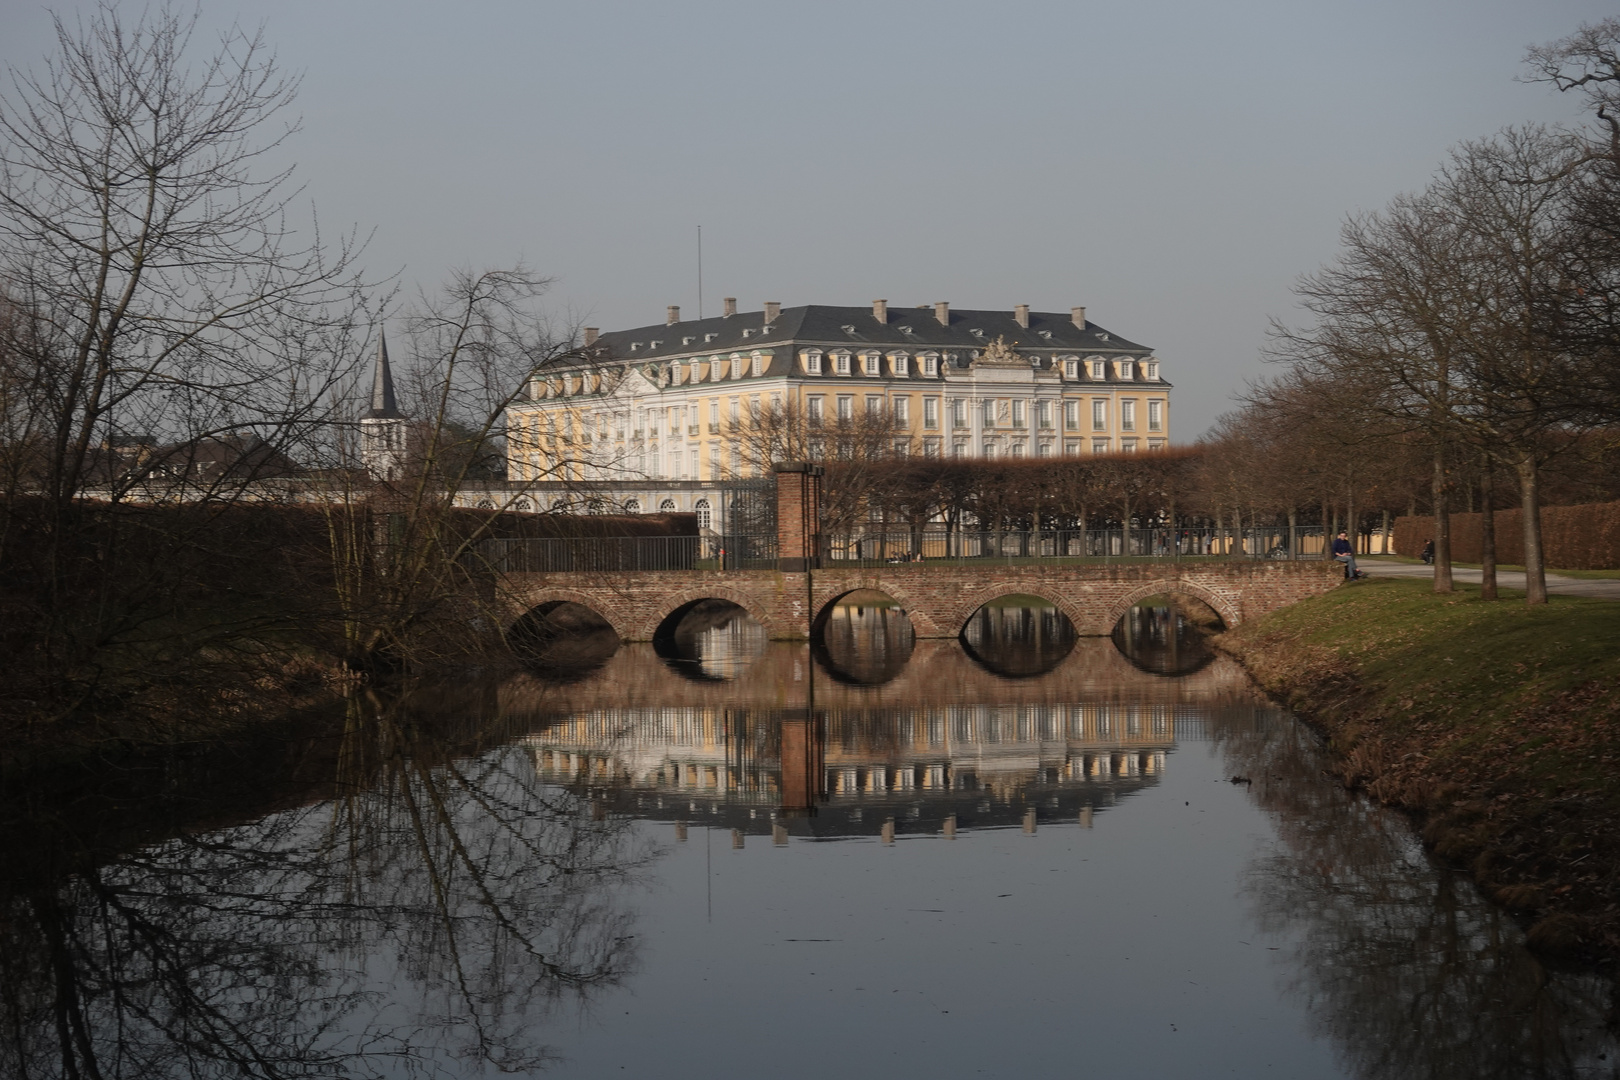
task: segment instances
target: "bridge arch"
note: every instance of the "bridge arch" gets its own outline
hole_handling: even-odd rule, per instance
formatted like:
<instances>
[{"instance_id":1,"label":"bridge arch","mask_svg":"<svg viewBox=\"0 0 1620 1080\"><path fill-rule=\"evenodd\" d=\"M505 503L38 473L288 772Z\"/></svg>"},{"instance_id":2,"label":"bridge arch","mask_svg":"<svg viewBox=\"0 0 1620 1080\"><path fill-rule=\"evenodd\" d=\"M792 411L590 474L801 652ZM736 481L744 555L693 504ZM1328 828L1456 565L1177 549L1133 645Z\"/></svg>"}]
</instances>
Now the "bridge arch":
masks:
<instances>
[{"instance_id":1,"label":"bridge arch","mask_svg":"<svg viewBox=\"0 0 1620 1080\"><path fill-rule=\"evenodd\" d=\"M1179 578L1157 580L1134 588L1111 600L1106 613L1107 629L1111 630L1130 608L1141 601L1157 595L1178 594L1189 596L1204 602L1219 615L1227 628L1233 628L1242 621L1241 613L1229 597L1187 580Z\"/></svg>"},{"instance_id":2,"label":"bridge arch","mask_svg":"<svg viewBox=\"0 0 1620 1080\"><path fill-rule=\"evenodd\" d=\"M856 583L852 588L844 588L820 603L810 625L812 636L818 634L825 626L833 610L842 600L856 592L879 592L896 602L911 623L914 635L919 638L931 638L949 635L955 631L941 625L936 604L932 611L924 600L913 595L902 583L887 579L880 579L874 582Z\"/></svg>"},{"instance_id":3,"label":"bridge arch","mask_svg":"<svg viewBox=\"0 0 1620 1080\"><path fill-rule=\"evenodd\" d=\"M702 600L720 600L735 604L763 627L769 639L775 640L785 636L769 611L747 590L715 582L691 587L658 597L653 614L644 624L636 628L635 640L652 641L669 618L681 609Z\"/></svg>"},{"instance_id":4,"label":"bridge arch","mask_svg":"<svg viewBox=\"0 0 1620 1080\"><path fill-rule=\"evenodd\" d=\"M562 603L575 603L589 610L603 619L622 640L628 640L625 635L630 623L617 605L607 601L601 592L577 590L564 587L547 587L520 592L511 599L515 613L506 628L508 632L521 620L531 615L543 616Z\"/></svg>"},{"instance_id":5,"label":"bridge arch","mask_svg":"<svg viewBox=\"0 0 1620 1080\"><path fill-rule=\"evenodd\" d=\"M967 592L950 615L950 625L946 632L953 637L961 634L974 614L987 603L1008 595L1032 596L1056 607L1068 620L1076 633L1083 636L1097 631L1088 629L1089 621L1081 608L1059 590L1025 581L994 583Z\"/></svg>"}]
</instances>

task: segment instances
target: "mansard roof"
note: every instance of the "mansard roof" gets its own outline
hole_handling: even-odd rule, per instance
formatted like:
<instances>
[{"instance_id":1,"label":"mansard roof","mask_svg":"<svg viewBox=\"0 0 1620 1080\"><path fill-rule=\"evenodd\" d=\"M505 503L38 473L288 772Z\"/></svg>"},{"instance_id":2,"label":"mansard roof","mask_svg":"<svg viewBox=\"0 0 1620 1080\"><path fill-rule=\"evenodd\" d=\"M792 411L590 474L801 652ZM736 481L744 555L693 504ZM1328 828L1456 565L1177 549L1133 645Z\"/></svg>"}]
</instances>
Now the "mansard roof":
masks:
<instances>
[{"instance_id":1,"label":"mansard roof","mask_svg":"<svg viewBox=\"0 0 1620 1080\"><path fill-rule=\"evenodd\" d=\"M1081 330L1068 312L1029 312L1027 329L1019 324L1013 310L951 309L948 326L940 324L933 308L888 307L886 323L878 321L871 306L808 305L783 309L768 327L762 311L653 325L602 334L587 352L595 360L638 360L784 346L861 349L871 347L912 351L981 349L999 337L1019 351L1056 351L1087 355L1149 355L1151 348L1114 335L1089 320Z\"/></svg>"}]
</instances>

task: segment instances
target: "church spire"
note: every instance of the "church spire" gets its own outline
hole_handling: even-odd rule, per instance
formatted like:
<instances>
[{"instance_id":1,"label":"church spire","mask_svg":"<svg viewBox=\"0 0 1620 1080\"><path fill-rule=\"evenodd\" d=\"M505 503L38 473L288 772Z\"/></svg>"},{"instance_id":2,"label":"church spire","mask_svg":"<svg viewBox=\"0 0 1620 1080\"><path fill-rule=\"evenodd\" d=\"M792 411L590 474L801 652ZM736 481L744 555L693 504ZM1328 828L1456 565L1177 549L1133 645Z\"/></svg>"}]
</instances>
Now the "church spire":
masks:
<instances>
[{"instance_id":1,"label":"church spire","mask_svg":"<svg viewBox=\"0 0 1620 1080\"><path fill-rule=\"evenodd\" d=\"M379 331L379 344L375 368L371 407L367 419L404 419L403 415L398 409L385 335Z\"/></svg>"}]
</instances>

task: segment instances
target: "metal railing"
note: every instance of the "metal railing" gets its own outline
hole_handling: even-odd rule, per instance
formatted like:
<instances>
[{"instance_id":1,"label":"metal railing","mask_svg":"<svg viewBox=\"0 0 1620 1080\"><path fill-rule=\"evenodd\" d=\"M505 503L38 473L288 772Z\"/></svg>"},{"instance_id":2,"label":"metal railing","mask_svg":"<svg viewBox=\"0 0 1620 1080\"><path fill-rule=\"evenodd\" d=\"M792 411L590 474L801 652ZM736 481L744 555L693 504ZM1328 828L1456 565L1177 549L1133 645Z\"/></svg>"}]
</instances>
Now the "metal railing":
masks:
<instances>
[{"instance_id":1,"label":"metal railing","mask_svg":"<svg viewBox=\"0 0 1620 1080\"><path fill-rule=\"evenodd\" d=\"M483 565L498 573L592 573L755 569L774 569L777 564L777 544L775 535L714 535L710 536L662 536L492 539L480 542L476 554Z\"/></svg>"},{"instance_id":2,"label":"metal railing","mask_svg":"<svg viewBox=\"0 0 1620 1080\"><path fill-rule=\"evenodd\" d=\"M921 530L870 528L859 533L823 535L820 563L824 566L879 565L918 562L1080 563L1154 560L1236 559L1322 560L1324 531L1319 527L1265 527L1240 529L1117 528L1065 531Z\"/></svg>"},{"instance_id":3,"label":"metal railing","mask_svg":"<svg viewBox=\"0 0 1620 1080\"><path fill-rule=\"evenodd\" d=\"M918 564L1068 564L1187 560L1279 559L1323 560L1325 535L1320 527L1266 527L1241 529L1102 529L1066 531L925 530L873 529L847 534L822 534L819 564L826 568ZM775 569L778 564L777 537L773 534L491 539L478 544L477 559L497 573L571 573Z\"/></svg>"}]
</instances>

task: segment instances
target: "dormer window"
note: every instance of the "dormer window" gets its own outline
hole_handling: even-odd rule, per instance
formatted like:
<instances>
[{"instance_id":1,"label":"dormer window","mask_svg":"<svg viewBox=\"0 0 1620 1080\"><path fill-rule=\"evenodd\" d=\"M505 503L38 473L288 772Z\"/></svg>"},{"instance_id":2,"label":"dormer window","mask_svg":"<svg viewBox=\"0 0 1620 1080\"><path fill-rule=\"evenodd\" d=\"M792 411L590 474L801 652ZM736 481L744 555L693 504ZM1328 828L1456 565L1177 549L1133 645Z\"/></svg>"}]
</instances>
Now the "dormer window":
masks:
<instances>
[{"instance_id":1,"label":"dormer window","mask_svg":"<svg viewBox=\"0 0 1620 1080\"><path fill-rule=\"evenodd\" d=\"M660 340L653 340L649 342L649 349L657 349L663 342Z\"/></svg>"},{"instance_id":2,"label":"dormer window","mask_svg":"<svg viewBox=\"0 0 1620 1080\"><path fill-rule=\"evenodd\" d=\"M913 331L912 327L905 325L897 326L897 330L904 335L911 335Z\"/></svg>"},{"instance_id":3,"label":"dormer window","mask_svg":"<svg viewBox=\"0 0 1620 1080\"><path fill-rule=\"evenodd\" d=\"M852 354L846 350L840 350L833 353L834 363L834 374L842 376L847 376L851 374L851 364Z\"/></svg>"},{"instance_id":4,"label":"dormer window","mask_svg":"<svg viewBox=\"0 0 1620 1080\"><path fill-rule=\"evenodd\" d=\"M752 328L744 328L742 331L742 335L745 339L751 337L756 331Z\"/></svg>"},{"instance_id":5,"label":"dormer window","mask_svg":"<svg viewBox=\"0 0 1620 1080\"><path fill-rule=\"evenodd\" d=\"M1129 360L1123 360L1118 362L1118 371L1120 380L1130 380L1134 379L1134 363Z\"/></svg>"},{"instance_id":6,"label":"dormer window","mask_svg":"<svg viewBox=\"0 0 1620 1080\"><path fill-rule=\"evenodd\" d=\"M862 354L862 361L863 373L868 376L877 376L881 374L881 354L875 351L869 351Z\"/></svg>"},{"instance_id":7,"label":"dormer window","mask_svg":"<svg viewBox=\"0 0 1620 1080\"><path fill-rule=\"evenodd\" d=\"M1073 357L1065 357L1062 362L1063 366L1063 377L1070 379L1074 379L1078 378L1078 359Z\"/></svg>"},{"instance_id":8,"label":"dormer window","mask_svg":"<svg viewBox=\"0 0 1620 1080\"><path fill-rule=\"evenodd\" d=\"M978 328L970 328L969 333L975 337L982 340L985 335L983 330Z\"/></svg>"},{"instance_id":9,"label":"dormer window","mask_svg":"<svg viewBox=\"0 0 1620 1080\"><path fill-rule=\"evenodd\" d=\"M847 335L854 335L856 332L856 327L852 324L844 324L841 328Z\"/></svg>"},{"instance_id":10,"label":"dormer window","mask_svg":"<svg viewBox=\"0 0 1620 1080\"><path fill-rule=\"evenodd\" d=\"M804 370L807 374L818 375L822 373L822 363L823 353L818 349L812 349L801 352L801 360Z\"/></svg>"},{"instance_id":11,"label":"dormer window","mask_svg":"<svg viewBox=\"0 0 1620 1080\"><path fill-rule=\"evenodd\" d=\"M889 354L891 370L895 377L909 377L909 355L901 350Z\"/></svg>"},{"instance_id":12,"label":"dormer window","mask_svg":"<svg viewBox=\"0 0 1620 1080\"><path fill-rule=\"evenodd\" d=\"M1105 332L1099 332L1097 336L1100 341L1106 341L1110 340L1109 335Z\"/></svg>"},{"instance_id":13,"label":"dormer window","mask_svg":"<svg viewBox=\"0 0 1620 1080\"><path fill-rule=\"evenodd\" d=\"M704 343L707 344L720 335L716 332L709 332L704 334Z\"/></svg>"},{"instance_id":14,"label":"dormer window","mask_svg":"<svg viewBox=\"0 0 1620 1080\"><path fill-rule=\"evenodd\" d=\"M938 366L939 358L938 354L931 352L924 352L918 356L921 374L926 377L936 377L938 373Z\"/></svg>"},{"instance_id":15,"label":"dormer window","mask_svg":"<svg viewBox=\"0 0 1620 1080\"><path fill-rule=\"evenodd\" d=\"M1157 381L1159 377L1158 368L1159 366L1157 361L1149 361L1144 364L1144 379L1152 381Z\"/></svg>"},{"instance_id":16,"label":"dormer window","mask_svg":"<svg viewBox=\"0 0 1620 1080\"><path fill-rule=\"evenodd\" d=\"M1050 340L1052 336L1051 330L1040 330L1038 333L1040 337L1046 340Z\"/></svg>"},{"instance_id":17,"label":"dormer window","mask_svg":"<svg viewBox=\"0 0 1620 1080\"><path fill-rule=\"evenodd\" d=\"M715 357L711 360L710 369L710 381L720 381L725 378L726 368L726 361L720 357Z\"/></svg>"},{"instance_id":18,"label":"dormer window","mask_svg":"<svg viewBox=\"0 0 1620 1080\"><path fill-rule=\"evenodd\" d=\"M1106 362L1100 359L1089 362L1091 378L1101 381L1106 379Z\"/></svg>"},{"instance_id":19,"label":"dormer window","mask_svg":"<svg viewBox=\"0 0 1620 1080\"><path fill-rule=\"evenodd\" d=\"M641 348L642 344L641 342L632 342L630 345L630 351L633 352L637 351Z\"/></svg>"},{"instance_id":20,"label":"dormer window","mask_svg":"<svg viewBox=\"0 0 1620 1080\"><path fill-rule=\"evenodd\" d=\"M740 354L733 354L731 358L731 375L734 380L743 378L745 372L745 366L743 358Z\"/></svg>"},{"instance_id":21,"label":"dormer window","mask_svg":"<svg viewBox=\"0 0 1620 1080\"><path fill-rule=\"evenodd\" d=\"M751 355L751 374L755 377L763 376L765 364L765 358L763 353L756 351Z\"/></svg>"},{"instance_id":22,"label":"dormer window","mask_svg":"<svg viewBox=\"0 0 1620 1080\"><path fill-rule=\"evenodd\" d=\"M687 346L691 344L694 339L692 336L682 336L682 345Z\"/></svg>"}]
</instances>

